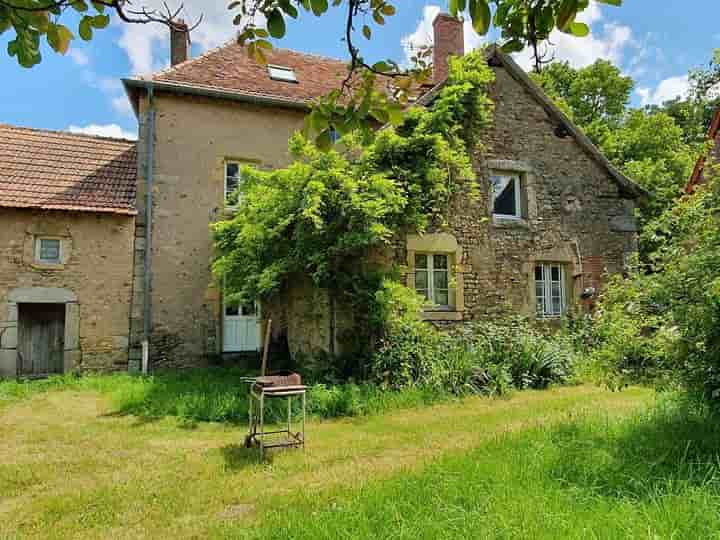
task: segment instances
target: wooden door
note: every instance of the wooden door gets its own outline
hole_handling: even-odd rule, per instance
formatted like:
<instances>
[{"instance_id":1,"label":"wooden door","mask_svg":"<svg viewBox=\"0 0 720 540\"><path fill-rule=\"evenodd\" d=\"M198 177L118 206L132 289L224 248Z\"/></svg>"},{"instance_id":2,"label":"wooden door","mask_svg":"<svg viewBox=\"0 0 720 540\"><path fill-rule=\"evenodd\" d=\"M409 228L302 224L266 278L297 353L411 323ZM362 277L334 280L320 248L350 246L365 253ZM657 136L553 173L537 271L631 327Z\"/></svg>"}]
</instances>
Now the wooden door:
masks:
<instances>
[{"instance_id":1,"label":"wooden door","mask_svg":"<svg viewBox=\"0 0 720 540\"><path fill-rule=\"evenodd\" d=\"M65 304L20 304L19 309L19 374L27 376L38 376L63 373L64 367L64 350Z\"/></svg>"},{"instance_id":2,"label":"wooden door","mask_svg":"<svg viewBox=\"0 0 720 540\"><path fill-rule=\"evenodd\" d=\"M258 311L255 305L251 304L234 307L235 306L224 306L223 321L223 352L234 352L257 351L260 347L260 336L258 315Z\"/></svg>"}]
</instances>

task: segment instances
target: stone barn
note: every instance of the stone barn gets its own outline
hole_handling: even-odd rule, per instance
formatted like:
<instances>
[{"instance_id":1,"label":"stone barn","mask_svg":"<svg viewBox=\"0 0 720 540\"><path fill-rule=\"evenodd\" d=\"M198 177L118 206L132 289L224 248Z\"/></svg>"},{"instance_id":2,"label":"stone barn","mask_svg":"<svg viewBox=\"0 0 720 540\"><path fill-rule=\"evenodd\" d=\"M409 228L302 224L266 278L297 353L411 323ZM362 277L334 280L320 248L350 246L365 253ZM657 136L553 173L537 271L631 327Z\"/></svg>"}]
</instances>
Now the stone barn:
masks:
<instances>
[{"instance_id":1,"label":"stone barn","mask_svg":"<svg viewBox=\"0 0 720 540\"><path fill-rule=\"evenodd\" d=\"M132 271L134 256L136 173L135 142L14 127L0 125L0 297L0 376L42 376L80 370L108 370L127 369L130 308L133 294Z\"/></svg>"}]
</instances>

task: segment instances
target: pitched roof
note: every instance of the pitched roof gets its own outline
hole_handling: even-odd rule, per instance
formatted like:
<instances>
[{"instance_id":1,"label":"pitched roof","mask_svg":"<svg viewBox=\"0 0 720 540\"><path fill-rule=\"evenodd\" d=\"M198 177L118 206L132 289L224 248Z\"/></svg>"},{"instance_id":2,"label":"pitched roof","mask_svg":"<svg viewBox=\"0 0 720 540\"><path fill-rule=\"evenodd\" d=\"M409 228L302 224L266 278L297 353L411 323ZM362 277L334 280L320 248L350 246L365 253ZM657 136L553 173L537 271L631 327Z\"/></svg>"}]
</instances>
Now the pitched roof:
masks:
<instances>
[{"instance_id":1,"label":"pitched roof","mask_svg":"<svg viewBox=\"0 0 720 540\"><path fill-rule=\"evenodd\" d=\"M598 163L605 168L622 192L634 197L645 197L649 195L646 190L620 172L601 152L592 142L552 101L542 90L512 58L495 45L491 45L487 51L488 62L497 62L519 83L523 86L544 109L548 115L567 131L584 150ZM442 81L420 98L417 102L424 105L430 104L446 83Z\"/></svg>"},{"instance_id":2,"label":"pitched roof","mask_svg":"<svg viewBox=\"0 0 720 540\"><path fill-rule=\"evenodd\" d=\"M132 141L17 127L0 124L0 207L101 212L132 215L137 214L134 206L136 191L136 143Z\"/></svg>"},{"instance_id":3,"label":"pitched roof","mask_svg":"<svg viewBox=\"0 0 720 540\"><path fill-rule=\"evenodd\" d=\"M273 100L278 103L306 107L314 100L339 87L348 73L346 62L339 60L278 48L265 52L269 65L291 68L296 74L297 82L288 82L271 79L267 68L248 56L245 48L234 40L196 57L149 76L124 79L125 87L134 88L152 81L159 88L191 91L201 89L224 93L229 97L233 95L262 100ZM138 98L131 94L132 101Z\"/></svg>"},{"instance_id":4,"label":"pitched roof","mask_svg":"<svg viewBox=\"0 0 720 540\"><path fill-rule=\"evenodd\" d=\"M698 158L690 179L686 187L686 193L692 193L697 185L702 181L702 174L705 166L706 158L704 154ZM708 130L707 136L707 140L712 141L716 141L716 148L720 149L720 139L718 136L720 133L720 108L718 108Z\"/></svg>"}]
</instances>

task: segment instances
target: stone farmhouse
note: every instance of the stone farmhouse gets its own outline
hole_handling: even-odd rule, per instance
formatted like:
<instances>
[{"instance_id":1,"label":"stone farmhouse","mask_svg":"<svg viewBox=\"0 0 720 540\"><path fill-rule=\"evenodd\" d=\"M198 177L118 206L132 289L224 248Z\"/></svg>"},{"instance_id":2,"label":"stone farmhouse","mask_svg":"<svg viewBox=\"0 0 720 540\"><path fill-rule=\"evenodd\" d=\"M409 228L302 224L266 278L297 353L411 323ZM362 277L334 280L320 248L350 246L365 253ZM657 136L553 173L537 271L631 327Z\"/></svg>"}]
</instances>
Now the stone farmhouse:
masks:
<instances>
[{"instance_id":1,"label":"stone farmhouse","mask_svg":"<svg viewBox=\"0 0 720 540\"><path fill-rule=\"evenodd\" d=\"M0 251L0 332L0 375L37 374L82 369L139 369L145 360L155 367L197 365L211 356L259 350L263 317L273 317L275 341L286 343L291 352L334 349L340 334L322 291L296 286L270 307L224 305L221 285L211 276L212 245L208 227L230 210L226 198L238 183L241 163L276 169L289 163L287 140L300 126L312 100L337 87L346 73L345 62L283 49L271 51L267 67L254 63L234 41L191 60L187 33L171 32L171 67L150 76L122 80L140 124L137 143L9 127L0 128ZM474 159L482 190L481 201L456 201L447 229L402 238L391 257L401 264L406 282L429 300L424 317L438 326L457 325L509 309L543 319L555 319L581 308L583 300L601 285L604 274L622 271L627 257L636 251L635 205L643 190L616 170L507 55L492 49L488 60L497 77L490 95L495 102L494 123L483 136L486 151ZM418 102L428 107L446 76L448 55L463 55L462 25L445 14L434 20L434 82Z\"/></svg>"}]
</instances>

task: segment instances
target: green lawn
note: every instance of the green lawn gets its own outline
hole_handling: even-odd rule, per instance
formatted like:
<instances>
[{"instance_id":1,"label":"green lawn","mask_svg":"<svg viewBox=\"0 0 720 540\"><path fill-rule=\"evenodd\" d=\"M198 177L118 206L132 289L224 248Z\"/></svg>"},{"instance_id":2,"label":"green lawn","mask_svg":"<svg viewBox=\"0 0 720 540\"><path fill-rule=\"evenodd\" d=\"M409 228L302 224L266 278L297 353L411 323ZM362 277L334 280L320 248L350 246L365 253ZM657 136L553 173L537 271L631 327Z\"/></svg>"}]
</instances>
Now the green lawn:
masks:
<instances>
[{"instance_id":1,"label":"green lawn","mask_svg":"<svg viewBox=\"0 0 720 540\"><path fill-rule=\"evenodd\" d=\"M258 463L254 453L241 447L245 426L199 422L190 427L171 417L119 414L108 393L88 388L50 391L7 402L0 410L0 538L534 538L720 538L720 502L717 469L720 435L702 418L692 419L673 410L638 415L655 401L650 391L637 388L614 394L589 385L515 394L509 399L476 398L362 418L310 422L307 450L274 452L269 463Z\"/></svg>"}]
</instances>

